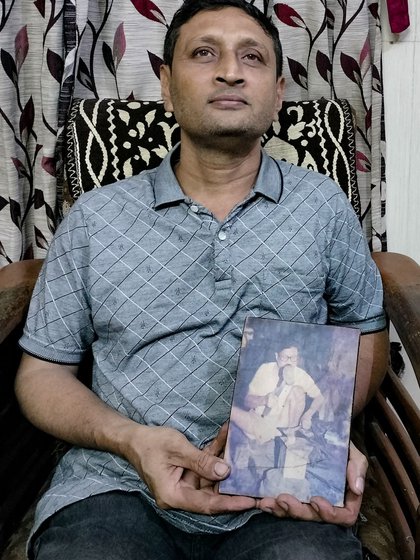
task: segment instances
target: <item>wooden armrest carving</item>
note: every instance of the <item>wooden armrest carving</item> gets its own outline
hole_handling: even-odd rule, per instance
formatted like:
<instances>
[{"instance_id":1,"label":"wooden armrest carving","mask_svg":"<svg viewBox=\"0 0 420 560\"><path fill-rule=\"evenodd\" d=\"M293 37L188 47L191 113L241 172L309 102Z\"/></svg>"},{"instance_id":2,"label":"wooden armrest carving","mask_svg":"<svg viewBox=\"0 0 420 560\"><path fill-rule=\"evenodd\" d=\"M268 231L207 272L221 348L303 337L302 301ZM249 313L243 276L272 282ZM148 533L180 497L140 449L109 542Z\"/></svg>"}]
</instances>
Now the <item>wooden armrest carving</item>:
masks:
<instances>
[{"instance_id":1,"label":"wooden armrest carving","mask_svg":"<svg viewBox=\"0 0 420 560\"><path fill-rule=\"evenodd\" d=\"M389 367L383 383L381 387L385 396L390 402L398 414L410 436L417 451L420 452L420 415L418 406L407 389L403 384L400 378Z\"/></svg>"},{"instance_id":2,"label":"wooden armrest carving","mask_svg":"<svg viewBox=\"0 0 420 560\"><path fill-rule=\"evenodd\" d=\"M419 502L413 485L403 463L388 436L377 422L373 421L370 427L371 437L373 437L376 445L384 456L386 456L388 461L388 467L398 487L404 489L402 495L407 507L411 518L415 520Z\"/></svg>"},{"instance_id":3,"label":"wooden armrest carving","mask_svg":"<svg viewBox=\"0 0 420 560\"><path fill-rule=\"evenodd\" d=\"M397 375L389 368L380 389L367 407L366 416L367 422L366 426L367 444L371 461L384 499L391 513L392 524L401 558L405 560L420 559L419 539L420 525L418 514L420 490L420 463L419 459L420 439L420 417L419 406ZM374 253L373 257L380 271L384 288L384 305L388 316L395 328L420 384L420 267L412 258L396 253Z\"/></svg>"},{"instance_id":4,"label":"wooden armrest carving","mask_svg":"<svg viewBox=\"0 0 420 560\"><path fill-rule=\"evenodd\" d=\"M418 379L420 384L420 267L412 258L396 253L373 253L373 257L380 271L384 287L384 303L386 311L398 334L405 349Z\"/></svg>"},{"instance_id":5,"label":"wooden armrest carving","mask_svg":"<svg viewBox=\"0 0 420 560\"><path fill-rule=\"evenodd\" d=\"M381 391L378 391L372 402L372 406L375 410L375 416L380 415L384 424L389 427L388 436L392 441L394 445L399 445L402 455L406 457L410 467L419 481L420 481L420 468L418 452L412 440L407 433L406 429L401 421L393 412L387 399Z\"/></svg>"},{"instance_id":6,"label":"wooden armrest carving","mask_svg":"<svg viewBox=\"0 0 420 560\"><path fill-rule=\"evenodd\" d=\"M415 559L415 544L411 530L406 521L405 515L401 509L399 501L395 495L393 488L378 459L374 455L371 459L371 464L373 467L377 478L384 490L384 497L390 514L390 518L394 520L393 529L397 534L400 553L402 559Z\"/></svg>"}]
</instances>

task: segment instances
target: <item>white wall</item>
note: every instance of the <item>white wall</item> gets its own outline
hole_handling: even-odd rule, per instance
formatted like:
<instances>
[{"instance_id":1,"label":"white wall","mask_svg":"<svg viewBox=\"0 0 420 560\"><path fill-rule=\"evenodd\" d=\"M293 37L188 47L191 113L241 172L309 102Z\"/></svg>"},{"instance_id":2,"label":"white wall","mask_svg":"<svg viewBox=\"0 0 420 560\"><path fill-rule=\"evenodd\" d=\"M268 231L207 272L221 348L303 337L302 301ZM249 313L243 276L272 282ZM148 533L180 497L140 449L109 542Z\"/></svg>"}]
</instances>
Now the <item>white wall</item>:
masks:
<instances>
[{"instance_id":1,"label":"white wall","mask_svg":"<svg viewBox=\"0 0 420 560\"><path fill-rule=\"evenodd\" d=\"M383 58L383 65L385 108L387 181L387 212L388 250L406 254L420 263L420 7L417 0L409 0L411 26L400 35L394 35L390 32L386 10L386 1L382 0ZM420 391L406 355L404 356L408 369L403 381L416 401L420 405ZM391 332L391 340L397 340L396 335Z\"/></svg>"},{"instance_id":2,"label":"white wall","mask_svg":"<svg viewBox=\"0 0 420 560\"><path fill-rule=\"evenodd\" d=\"M420 86L420 8L416 0L409 0L411 26L406 31L398 35L390 34L387 17L383 17L383 68L385 105L387 181L387 210L388 250L400 252L410 256L420 263ZM384 12L387 4L382 0Z\"/></svg>"}]
</instances>

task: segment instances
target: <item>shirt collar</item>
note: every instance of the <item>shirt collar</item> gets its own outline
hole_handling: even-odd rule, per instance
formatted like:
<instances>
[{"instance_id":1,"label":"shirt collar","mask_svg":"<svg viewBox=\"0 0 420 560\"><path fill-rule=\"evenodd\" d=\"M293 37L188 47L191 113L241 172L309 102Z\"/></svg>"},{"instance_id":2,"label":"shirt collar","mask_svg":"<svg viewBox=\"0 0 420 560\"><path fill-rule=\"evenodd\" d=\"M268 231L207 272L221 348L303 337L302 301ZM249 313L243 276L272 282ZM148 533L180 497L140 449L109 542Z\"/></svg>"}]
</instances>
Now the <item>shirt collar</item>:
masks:
<instances>
[{"instance_id":1,"label":"shirt collar","mask_svg":"<svg viewBox=\"0 0 420 560\"><path fill-rule=\"evenodd\" d=\"M157 209L161 206L165 206L183 201L187 199L178 182L172 167L172 162L175 162L178 157L179 159L179 142L167 155L157 169L156 172L154 187L155 203L155 208Z\"/></svg>"},{"instance_id":2,"label":"shirt collar","mask_svg":"<svg viewBox=\"0 0 420 560\"><path fill-rule=\"evenodd\" d=\"M155 198L155 208L176 203L187 200L187 199L180 186L173 170L172 164L179 155L179 142L167 155L159 166L156 171L154 190ZM260 167L255 185L252 191L272 200L277 203L281 197L283 189L283 175L280 164L272 158L262 149L262 154Z\"/></svg>"},{"instance_id":3,"label":"shirt collar","mask_svg":"<svg viewBox=\"0 0 420 560\"><path fill-rule=\"evenodd\" d=\"M284 178L280 163L268 155L264 149L262 149L262 154L260 167L256 182L253 189L254 192L262 195L277 203L279 202L283 191Z\"/></svg>"}]
</instances>

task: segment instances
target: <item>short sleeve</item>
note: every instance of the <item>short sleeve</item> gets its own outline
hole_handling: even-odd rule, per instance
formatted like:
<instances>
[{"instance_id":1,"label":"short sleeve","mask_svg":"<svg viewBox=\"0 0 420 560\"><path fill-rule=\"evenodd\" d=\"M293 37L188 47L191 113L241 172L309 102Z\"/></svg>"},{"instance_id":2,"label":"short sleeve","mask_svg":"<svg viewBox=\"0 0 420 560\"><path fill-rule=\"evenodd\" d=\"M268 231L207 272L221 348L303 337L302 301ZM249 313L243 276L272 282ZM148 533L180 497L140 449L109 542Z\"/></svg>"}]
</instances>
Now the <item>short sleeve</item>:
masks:
<instances>
[{"instance_id":1,"label":"short sleeve","mask_svg":"<svg viewBox=\"0 0 420 560\"><path fill-rule=\"evenodd\" d=\"M278 368L276 364L269 362L261 365L257 370L254 376L249 385L248 393L253 396L264 396L274 391L277 385L278 381L278 374L277 372Z\"/></svg>"},{"instance_id":2,"label":"short sleeve","mask_svg":"<svg viewBox=\"0 0 420 560\"><path fill-rule=\"evenodd\" d=\"M89 270L89 243L81 205L76 203L68 215L61 223L51 244L34 290L20 346L28 353L49 361L55 361L59 363L79 363L88 347L92 344L95 337L91 319L91 308L88 294Z\"/></svg>"},{"instance_id":3,"label":"short sleeve","mask_svg":"<svg viewBox=\"0 0 420 560\"><path fill-rule=\"evenodd\" d=\"M326 297L329 308L329 321L333 324L339 324L359 328L364 333L382 330L386 325L383 307L383 292L380 274L373 260L367 243L358 219L345 197L340 195L336 212L336 216L329 246L329 268L326 292Z\"/></svg>"}]
</instances>

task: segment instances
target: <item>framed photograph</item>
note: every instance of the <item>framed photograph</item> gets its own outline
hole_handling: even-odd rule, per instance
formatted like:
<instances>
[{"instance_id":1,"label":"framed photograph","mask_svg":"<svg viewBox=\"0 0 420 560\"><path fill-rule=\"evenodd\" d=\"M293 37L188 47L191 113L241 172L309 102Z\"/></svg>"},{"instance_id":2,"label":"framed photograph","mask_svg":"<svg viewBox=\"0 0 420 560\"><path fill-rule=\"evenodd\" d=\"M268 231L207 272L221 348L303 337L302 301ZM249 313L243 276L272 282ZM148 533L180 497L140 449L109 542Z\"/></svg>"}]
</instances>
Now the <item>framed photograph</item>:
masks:
<instances>
[{"instance_id":1,"label":"framed photograph","mask_svg":"<svg viewBox=\"0 0 420 560\"><path fill-rule=\"evenodd\" d=\"M292 494L303 502L308 502L312 496L322 496L336 506L343 506L345 490L353 397L360 336L359 329L339 326L312 324L248 317L244 326L239 362L233 397L225 454L225 458L231 466L231 474L219 486L220 493L258 497L274 497L282 493Z\"/></svg>"}]
</instances>

